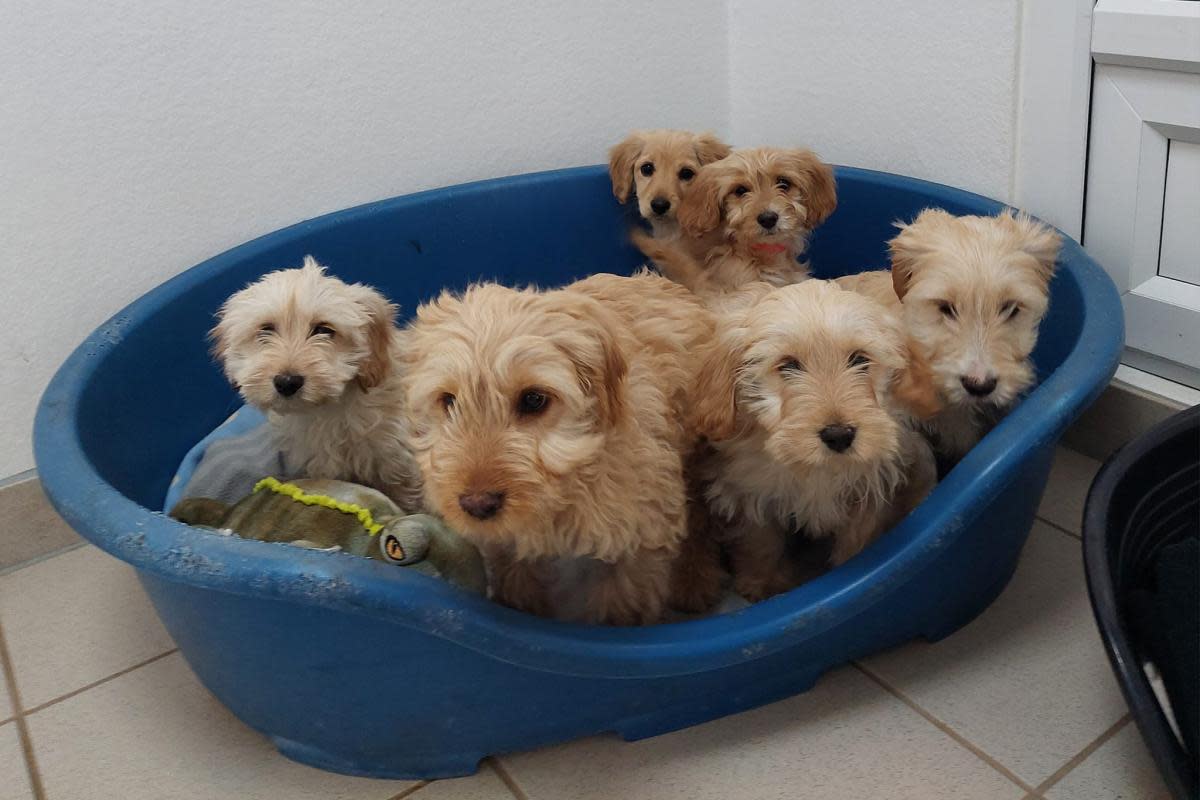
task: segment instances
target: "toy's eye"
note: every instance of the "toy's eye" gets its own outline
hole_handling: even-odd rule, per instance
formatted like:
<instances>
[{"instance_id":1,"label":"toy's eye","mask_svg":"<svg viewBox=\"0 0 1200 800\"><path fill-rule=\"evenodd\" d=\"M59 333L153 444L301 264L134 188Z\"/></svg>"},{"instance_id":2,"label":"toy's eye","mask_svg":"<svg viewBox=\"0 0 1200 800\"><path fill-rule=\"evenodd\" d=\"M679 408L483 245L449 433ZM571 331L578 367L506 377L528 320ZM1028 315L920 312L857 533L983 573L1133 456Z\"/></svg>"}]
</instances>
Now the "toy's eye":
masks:
<instances>
[{"instance_id":1,"label":"toy's eye","mask_svg":"<svg viewBox=\"0 0 1200 800\"><path fill-rule=\"evenodd\" d=\"M328 325L322 323L314 326L309 336L326 336L331 338L335 336L335 331Z\"/></svg>"},{"instance_id":2,"label":"toy's eye","mask_svg":"<svg viewBox=\"0 0 1200 800\"><path fill-rule=\"evenodd\" d=\"M685 167L679 170L678 176L681 181L689 181L695 177L695 171L687 167Z\"/></svg>"},{"instance_id":3,"label":"toy's eye","mask_svg":"<svg viewBox=\"0 0 1200 800\"><path fill-rule=\"evenodd\" d=\"M276 329L274 323L267 323L260 326L259 330L259 334L267 334L274 333Z\"/></svg>"},{"instance_id":4,"label":"toy's eye","mask_svg":"<svg viewBox=\"0 0 1200 800\"><path fill-rule=\"evenodd\" d=\"M456 399L455 395L447 392L440 395L438 399L439 403L446 412L448 412L454 407Z\"/></svg>"},{"instance_id":5,"label":"toy's eye","mask_svg":"<svg viewBox=\"0 0 1200 800\"><path fill-rule=\"evenodd\" d=\"M776 183L776 187L786 192L790 190L792 186L791 182L785 178L781 177L777 179Z\"/></svg>"},{"instance_id":6,"label":"toy's eye","mask_svg":"<svg viewBox=\"0 0 1200 800\"><path fill-rule=\"evenodd\" d=\"M944 317L951 319L957 319L957 311L954 305L946 301L938 301L937 305L939 310Z\"/></svg>"},{"instance_id":7,"label":"toy's eye","mask_svg":"<svg viewBox=\"0 0 1200 800\"><path fill-rule=\"evenodd\" d=\"M648 177L654 174L655 168L654 164L650 162L646 162L641 165L640 169L640 173L644 176Z\"/></svg>"},{"instance_id":8,"label":"toy's eye","mask_svg":"<svg viewBox=\"0 0 1200 800\"><path fill-rule=\"evenodd\" d=\"M744 185L738 185L733 191L734 194L739 197L743 196L749 192L749 188Z\"/></svg>"},{"instance_id":9,"label":"toy's eye","mask_svg":"<svg viewBox=\"0 0 1200 800\"><path fill-rule=\"evenodd\" d=\"M849 363L850 367L855 368L865 367L870 364L870 360L868 356L861 351L856 351L849 357Z\"/></svg>"},{"instance_id":10,"label":"toy's eye","mask_svg":"<svg viewBox=\"0 0 1200 800\"><path fill-rule=\"evenodd\" d=\"M543 392L531 389L523 391L518 400L517 410L520 415L537 415L543 412L549 403L549 396Z\"/></svg>"},{"instance_id":11,"label":"toy's eye","mask_svg":"<svg viewBox=\"0 0 1200 800\"><path fill-rule=\"evenodd\" d=\"M1019 305L1014 301L1010 301L1001 307L1000 316L1006 321L1015 318L1021 310Z\"/></svg>"},{"instance_id":12,"label":"toy's eye","mask_svg":"<svg viewBox=\"0 0 1200 800\"><path fill-rule=\"evenodd\" d=\"M792 357L787 357L780 362L777 368L780 373L797 373L803 371L803 365L796 359Z\"/></svg>"}]
</instances>

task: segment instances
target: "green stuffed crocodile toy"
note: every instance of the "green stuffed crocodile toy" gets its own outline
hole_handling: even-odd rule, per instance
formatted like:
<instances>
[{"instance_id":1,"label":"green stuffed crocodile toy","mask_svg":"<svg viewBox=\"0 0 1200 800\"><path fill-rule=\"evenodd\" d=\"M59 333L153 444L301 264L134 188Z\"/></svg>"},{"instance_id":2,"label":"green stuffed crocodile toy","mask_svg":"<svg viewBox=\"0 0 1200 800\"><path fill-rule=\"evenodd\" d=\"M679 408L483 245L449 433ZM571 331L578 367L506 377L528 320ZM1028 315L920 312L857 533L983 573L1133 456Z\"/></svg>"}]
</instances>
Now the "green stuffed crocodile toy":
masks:
<instances>
[{"instance_id":1,"label":"green stuffed crocodile toy","mask_svg":"<svg viewBox=\"0 0 1200 800\"><path fill-rule=\"evenodd\" d=\"M480 594L486 593L486 577L482 559L476 548L435 517L423 514L405 514L383 493L358 484L336 480L306 479L282 482L270 477L258 482L251 493L231 506L209 498L188 498L180 501L170 512L170 516L186 524L233 532L243 537L268 542L281 542L313 549L340 551L408 567Z\"/></svg>"}]
</instances>

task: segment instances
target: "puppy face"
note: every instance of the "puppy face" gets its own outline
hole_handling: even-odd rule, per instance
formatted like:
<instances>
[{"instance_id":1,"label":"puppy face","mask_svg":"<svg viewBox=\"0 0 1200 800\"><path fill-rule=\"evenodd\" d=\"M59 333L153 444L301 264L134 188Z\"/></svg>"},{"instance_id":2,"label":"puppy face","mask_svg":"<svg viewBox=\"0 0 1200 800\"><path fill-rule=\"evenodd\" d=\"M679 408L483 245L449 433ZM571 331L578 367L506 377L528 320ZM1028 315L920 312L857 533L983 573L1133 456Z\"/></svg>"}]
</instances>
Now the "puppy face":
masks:
<instances>
[{"instance_id":1,"label":"puppy face","mask_svg":"<svg viewBox=\"0 0 1200 800\"><path fill-rule=\"evenodd\" d=\"M627 202L631 192L636 194L640 216L657 224L673 224L682 198L702 166L729 155L730 148L711 134L695 134L686 131L666 130L636 131L610 151L610 175L615 196L622 202Z\"/></svg>"},{"instance_id":2,"label":"puppy face","mask_svg":"<svg viewBox=\"0 0 1200 800\"><path fill-rule=\"evenodd\" d=\"M599 455L607 433L623 417L623 384L626 367L614 337L615 323L599 303L573 293L518 291L493 284L471 287L461 298L447 294L420 308L410 330L408 395L416 429L413 443L426 478L427 497L451 525L481 545L496 544L514 547L519 558L554 553L547 523L564 505L570 484Z\"/></svg>"},{"instance_id":3,"label":"puppy face","mask_svg":"<svg viewBox=\"0 0 1200 800\"><path fill-rule=\"evenodd\" d=\"M897 385L914 377L899 320L882 305L827 281L807 281L771 291L727 326L701 375L697 427L715 441L731 437L740 424L758 426L765 434L765 452L774 462L808 471L825 468L868 474L900 453L899 403L893 392Z\"/></svg>"},{"instance_id":4,"label":"puppy face","mask_svg":"<svg viewBox=\"0 0 1200 800\"><path fill-rule=\"evenodd\" d=\"M809 151L766 148L734 151L730 156L701 169L679 212L679 222L684 232L692 236L701 236L719 228L723 229L725 240L744 256L770 256L786 252L795 257L804 250L809 233L828 218L836 207L836 185L831 168Z\"/></svg>"},{"instance_id":5,"label":"puppy face","mask_svg":"<svg viewBox=\"0 0 1200 800\"><path fill-rule=\"evenodd\" d=\"M1034 373L1028 357L1035 346L1039 324L1047 308L1049 282L1062 241L1056 232L1026 216L1005 212L996 217L956 217L935 208L923 212L890 243L894 287L903 304L909 332L931 365L940 392L950 403L1008 406L1033 382Z\"/></svg>"},{"instance_id":6,"label":"puppy face","mask_svg":"<svg viewBox=\"0 0 1200 800\"><path fill-rule=\"evenodd\" d=\"M380 383L389 372L395 307L373 289L359 284L347 284L324 273L324 269L309 255L302 268L275 271L230 297L218 313L218 325L213 329L214 351L229 379L248 403L262 409L291 414L339 400L352 380L364 391Z\"/></svg>"}]
</instances>

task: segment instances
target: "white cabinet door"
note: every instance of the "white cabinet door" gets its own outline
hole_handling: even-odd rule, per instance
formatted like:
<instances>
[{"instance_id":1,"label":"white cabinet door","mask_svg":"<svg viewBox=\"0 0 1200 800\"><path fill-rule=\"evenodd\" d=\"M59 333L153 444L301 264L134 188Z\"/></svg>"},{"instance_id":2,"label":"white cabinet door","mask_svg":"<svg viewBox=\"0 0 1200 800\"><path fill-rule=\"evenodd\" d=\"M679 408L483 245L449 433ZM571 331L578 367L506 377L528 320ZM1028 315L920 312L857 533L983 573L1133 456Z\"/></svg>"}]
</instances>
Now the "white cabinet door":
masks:
<instances>
[{"instance_id":1,"label":"white cabinet door","mask_svg":"<svg viewBox=\"0 0 1200 800\"><path fill-rule=\"evenodd\" d=\"M1194 385L1200 377L1200 3L1183 0L1100 0L1095 9L1092 48L1096 64L1093 81L1084 238L1086 249L1106 268L1123 294L1130 362L1147 356L1150 369Z\"/></svg>"}]
</instances>

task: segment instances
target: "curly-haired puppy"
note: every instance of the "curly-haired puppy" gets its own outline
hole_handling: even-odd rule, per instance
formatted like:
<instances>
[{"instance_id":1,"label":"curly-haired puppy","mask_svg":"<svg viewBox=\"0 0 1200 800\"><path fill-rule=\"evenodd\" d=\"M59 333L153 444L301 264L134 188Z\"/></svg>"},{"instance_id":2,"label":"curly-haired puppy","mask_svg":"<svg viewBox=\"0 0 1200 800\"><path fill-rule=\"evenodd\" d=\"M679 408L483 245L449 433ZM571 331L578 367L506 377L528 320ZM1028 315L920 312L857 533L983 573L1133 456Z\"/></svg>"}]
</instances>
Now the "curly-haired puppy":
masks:
<instances>
[{"instance_id":1,"label":"curly-haired puppy","mask_svg":"<svg viewBox=\"0 0 1200 800\"><path fill-rule=\"evenodd\" d=\"M230 297L218 312L218 323L212 332L215 352L227 376L247 402L265 411L289 467L305 477L338 479L362 483L384 492L407 511L421 508L420 474L408 444L403 392L397 367L400 333L394 327L396 308L374 289L360 284L348 284L330 275L309 255L301 268L274 271Z\"/></svg>"},{"instance_id":2,"label":"curly-haired puppy","mask_svg":"<svg viewBox=\"0 0 1200 800\"><path fill-rule=\"evenodd\" d=\"M686 532L683 461L693 442L682 422L696 376L699 349L712 338L712 318L693 295L662 277L645 273L632 277L598 275L555 291L516 290L493 284L474 285L461 295L445 294L418 309L405 358L417 456L425 476L428 503L485 554L494 599L518 609L567 620L614 624L646 624L659 619L670 590L671 568Z\"/></svg>"},{"instance_id":3,"label":"curly-haired puppy","mask_svg":"<svg viewBox=\"0 0 1200 800\"><path fill-rule=\"evenodd\" d=\"M614 194L621 203L627 202L632 194L636 196L640 216L649 222L656 238L675 239L680 234L675 215L682 199L702 166L729 155L730 147L709 133L696 134L688 131L661 129L635 131L609 151L609 170Z\"/></svg>"},{"instance_id":4,"label":"curly-haired puppy","mask_svg":"<svg viewBox=\"0 0 1200 800\"><path fill-rule=\"evenodd\" d=\"M797 580L785 554L787 534L796 527L812 538L831 538L830 564L843 564L910 511L937 481L933 456L923 437L907 425L910 414L931 412L932 391L927 374L908 350L899 319L882 305L830 282L812 280L781 288L754 286L755 300L723 321L719 344L702 370L696 410L699 430L709 436L720 457L707 494L713 511L729 521L727 540L733 564L735 589L747 599L756 600L791 588Z\"/></svg>"},{"instance_id":5,"label":"curly-haired puppy","mask_svg":"<svg viewBox=\"0 0 1200 800\"><path fill-rule=\"evenodd\" d=\"M944 409L924 425L941 459L951 464L961 458L1011 407L1036 377L1030 359L1048 302L1048 286L1061 245L1059 233L1025 215L1006 211L996 216L954 216L940 209L926 209L890 243L892 270L866 273L839 279L844 285L896 306L903 317L908 334L931 367Z\"/></svg>"},{"instance_id":6,"label":"curly-haired puppy","mask_svg":"<svg viewBox=\"0 0 1200 800\"><path fill-rule=\"evenodd\" d=\"M836 185L832 169L809 150L800 149L758 148L735 151L727 157L701 168L677 212L683 236L672 242L635 235L635 242L667 276L704 295L734 292L753 282L762 281L780 287L807 278L808 266L799 260L812 230L825 221L836 208ZM710 240L714 236L716 242L703 249L698 258L685 243Z\"/></svg>"}]
</instances>

